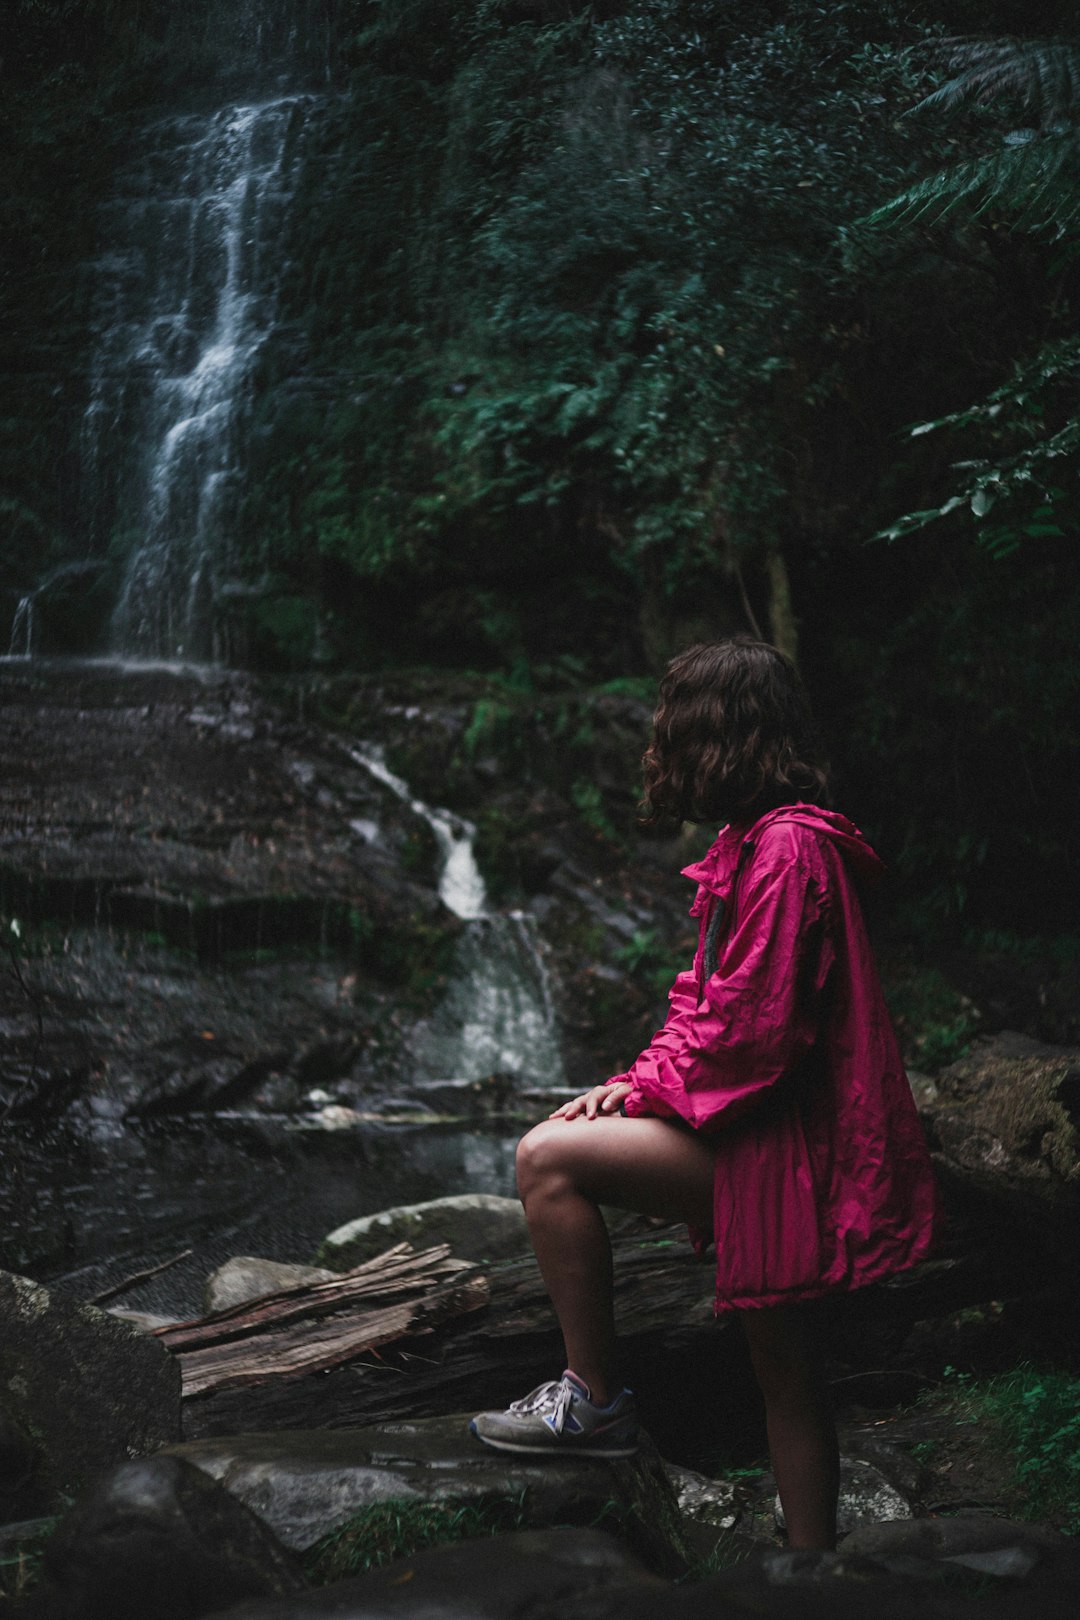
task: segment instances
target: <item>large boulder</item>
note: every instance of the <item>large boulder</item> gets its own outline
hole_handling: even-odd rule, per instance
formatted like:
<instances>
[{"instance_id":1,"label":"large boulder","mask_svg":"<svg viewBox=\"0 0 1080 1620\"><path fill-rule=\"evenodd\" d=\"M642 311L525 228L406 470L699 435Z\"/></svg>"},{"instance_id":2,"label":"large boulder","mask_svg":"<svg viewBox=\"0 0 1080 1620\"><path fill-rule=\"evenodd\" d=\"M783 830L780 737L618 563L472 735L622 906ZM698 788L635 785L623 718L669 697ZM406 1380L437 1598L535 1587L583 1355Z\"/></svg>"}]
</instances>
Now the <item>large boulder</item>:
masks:
<instances>
[{"instance_id":1,"label":"large boulder","mask_svg":"<svg viewBox=\"0 0 1080 1620\"><path fill-rule=\"evenodd\" d=\"M531 1247L523 1211L518 1200L487 1194L463 1194L385 1210L347 1223L328 1234L314 1257L314 1264L342 1271L351 1269L401 1241L409 1241L417 1250L446 1241L456 1257L471 1260L499 1260L529 1254Z\"/></svg>"},{"instance_id":2,"label":"large boulder","mask_svg":"<svg viewBox=\"0 0 1080 1620\"><path fill-rule=\"evenodd\" d=\"M1060 1281L1063 1272L1076 1274L1080 1252L1080 1051L1050 1046L1007 1032L975 1042L969 1054L937 1075L933 1095L923 1095L920 1109L942 1185L950 1223L946 1246L969 1250L983 1248L990 1255L998 1286L991 1297L1010 1297Z\"/></svg>"},{"instance_id":3,"label":"large boulder","mask_svg":"<svg viewBox=\"0 0 1080 1620\"><path fill-rule=\"evenodd\" d=\"M249 1602L228 1611L228 1620L316 1620L332 1616L339 1620L373 1620L392 1617L420 1620L564 1620L565 1616L601 1612L617 1617L628 1599L636 1593L655 1593L662 1599L670 1595L668 1584L651 1575L626 1547L599 1529L563 1527L515 1532L430 1549L335 1585L271 1602Z\"/></svg>"},{"instance_id":4,"label":"large boulder","mask_svg":"<svg viewBox=\"0 0 1080 1620\"><path fill-rule=\"evenodd\" d=\"M99 1309L61 1299L27 1278L0 1271L0 1424L7 1437L3 1452L18 1473L16 1518L47 1512L82 1487L91 1475L117 1462L155 1451L180 1437L180 1365L159 1343Z\"/></svg>"},{"instance_id":5,"label":"large boulder","mask_svg":"<svg viewBox=\"0 0 1080 1620\"><path fill-rule=\"evenodd\" d=\"M531 1457L489 1449L469 1436L467 1414L432 1419L391 1423L358 1430L316 1430L228 1436L185 1443L172 1451L219 1480L272 1528L286 1547L305 1551L372 1505L392 1501L495 1508L514 1502L521 1527L595 1523L602 1517L609 1528L625 1530L640 1556L661 1570L677 1570L685 1561L679 1508L661 1459L649 1443L630 1459Z\"/></svg>"},{"instance_id":6,"label":"large boulder","mask_svg":"<svg viewBox=\"0 0 1080 1620\"><path fill-rule=\"evenodd\" d=\"M676 1586L651 1579L599 1531L556 1529L506 1535L430 1550L321 1590L274 1601L248 1603L228 1611L228 1620L409 1620L598 1620L794 1620L996 1620L1073 1620L1080 1595L1080 1555L1074 1546L1002 1546L986 1554L881 1554L870 1558L845 1549L838 1553L770 1548L750 1553L738 1547L728 1565L707 1579Z\"/></svg>"},{"instance_id":7,"label":"large boulder","mask_svg":"<svg viewBox=\"0 0 1080 1620\"><path fill-rule=\"evenodd\" d=\"M45 1549L45 1585L36 1602L44 1615L63 1615L66 1620L117 1620L131 1615L159 1620L191 1620L249 1597L268 1597L297 1592L307 1585L297 1566L269 1530L247 1508L195 1466L173 1455L127 1462L99 1477L63 1521Z\"/></svg>"}]
</instances>

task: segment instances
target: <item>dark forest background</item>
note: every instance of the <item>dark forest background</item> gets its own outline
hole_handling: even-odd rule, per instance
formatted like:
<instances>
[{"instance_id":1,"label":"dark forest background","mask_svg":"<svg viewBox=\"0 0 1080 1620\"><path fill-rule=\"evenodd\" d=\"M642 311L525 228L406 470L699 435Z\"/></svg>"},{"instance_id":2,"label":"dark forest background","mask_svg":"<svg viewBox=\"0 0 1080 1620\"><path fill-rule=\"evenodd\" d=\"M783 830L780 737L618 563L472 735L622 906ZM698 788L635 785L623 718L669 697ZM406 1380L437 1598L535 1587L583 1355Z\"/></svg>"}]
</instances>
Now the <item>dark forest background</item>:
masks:
<instances>
[{"instance_id":1,"label":"dark forest background","mask_svg":"<svg viewBox=\"0 0 1080 1620\"><path fill-rule=\"evenodd\" d=\"M910 946L979 960L985 973L1038 979L1072 1007L1077 971L1075 828L1080 564L1076 548L1080 259L1076 8L958 0L917 6L882 0L637 0L279 0L258 9L267 28L296 26L311 83L338 93L304 141L302 179L288 226L280 318L254 381L245 487L233 542L240 588L228 606L237 661L277 676L324 670L413 671L468 684L478 732L512 734L515 714L581 688L649 694L667 656L698 637L757 630L796 656L826 726L842 806L876 839L900 876L893 917ZM80 502L79 433L86 400L97 205L154 109L201 104L228 83L237 13L200 0L5 0L0 84L0 591L8 606L58 565L99 547L95 581L46 604L47 651L98 651L130 538L119 515L105 542L90 541ZM996 55L941 43L970 35L1005 41Z\"/></svg>"}]
</instances>

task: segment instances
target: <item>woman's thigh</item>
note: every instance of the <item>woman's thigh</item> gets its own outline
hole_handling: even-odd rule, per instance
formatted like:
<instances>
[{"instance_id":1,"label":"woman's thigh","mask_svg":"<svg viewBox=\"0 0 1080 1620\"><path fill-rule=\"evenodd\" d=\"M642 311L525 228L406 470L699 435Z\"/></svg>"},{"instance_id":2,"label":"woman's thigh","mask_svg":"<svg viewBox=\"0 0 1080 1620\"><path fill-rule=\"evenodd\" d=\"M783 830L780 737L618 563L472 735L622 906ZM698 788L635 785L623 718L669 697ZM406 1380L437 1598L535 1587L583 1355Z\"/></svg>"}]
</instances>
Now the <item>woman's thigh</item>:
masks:
<instances>
[{"instance_id":1,"label":"woman's thigh","mask_svg":"<svg viewBox=\"0 0 1080 1620\"><path fill-rule=\"evenodd\" d=\"M546 1183L570 1184L575 1190L596 1201L650 1215L708 1227L712 1226L715 1149L687 1126L661 1119L600 1116L593 1119L581 1115L571 1120L548 1120L524 1136L518 1148L518 1187L525 1202Z\"/></svg>"}]
</instances>

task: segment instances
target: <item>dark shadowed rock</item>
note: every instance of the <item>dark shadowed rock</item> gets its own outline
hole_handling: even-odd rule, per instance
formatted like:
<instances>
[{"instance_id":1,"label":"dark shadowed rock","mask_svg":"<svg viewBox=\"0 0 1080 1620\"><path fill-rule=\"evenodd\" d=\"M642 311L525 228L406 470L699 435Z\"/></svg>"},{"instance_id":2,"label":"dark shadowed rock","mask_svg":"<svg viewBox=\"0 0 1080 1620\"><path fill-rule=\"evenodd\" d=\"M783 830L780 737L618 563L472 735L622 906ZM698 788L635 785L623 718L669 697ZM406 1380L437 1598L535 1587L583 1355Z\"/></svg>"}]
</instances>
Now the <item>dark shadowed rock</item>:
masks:
<instances>
[{"instance_id":1,"label":"dark shadowed rock","mask_svg":"<svg viewBox=\"0 0 1080 1620\"><path fill-rule=\"evenodd\" d=\"M670 1588L655 1577L618 1541L597 1529L563 1528L515 1532L427 1551L343 1583L271 1603L247 1603L228 1612L228 1620L315 1620L324 1616L342 1620L371 1620L384 1616L404 1620L528 1620L575 1615L590 1599L602 1600L604 1611L616 1616L630 1592L653 1591L667 1597Z\"/></svg>"},{"instance_id":2,"label":"dark shadowed rock","mask_svg":"<svg viewBox=\"0 0 1080 1620\"><path fill-rule=\"evenodd\" d=\"M26 1473L30 1494L19 1506L18 1517L47 1510L84 1485L91 1475L122 1459L154 1451L177 1438L180 1431L180 1369L159 1343L100 1310L60 1299L29 1279L0 1271L0 1409L10 1441L11 1466Z\"/></svg>"},{"instance_id":3,"label":"dark shadowed rock","mask_svg":"<svg viewBox=\"0 0 1080 1620\"><path fill-rule=\"evenodd\" d=\"M190 1620L252 1596L275 1596L302 1590L305 1582L293 1562L268 1529L246 1507L194 1466L176 1457L162 1456L124 1464L98 1479L62 1523L45 1550L46 1587L40 1601L44 1613L70 1614L72 1620L123 1620L127 1616L158 1620Z\"/></svg>"},{"instance_id":4,"label":"dark shadowed rock","mask_svg":"<svg viewBox=\"0 0 1080 1620\"><path fill-rule=\"evenodd\" d=\"M907 1556L922 1558L948 1558L967 1555L980 1555L1011 1547L1021 1547L1035 1552L1067 1550L1071 1545L1080 1555L1080 1549L1061 1533L1046 1525L1018 1522L986 1516L963 1515L950 1518L928 1518L863 1525L844 1538L841 1547L843 1554L880 1559Z\"/></svg>"},{"instance_id":5,"label":"dark shadowed rock","mask_svg":"<svg viewBox=\"0 0 1080 1620\"><path fill-rule=\"evenodd\" d=\"M948 1179L1023 1221L1062 1231L1063 1238L1075 1239L1075 1219L1080 1207L1080 1052L1045 1045L1008 1032L976 1043L968 1055L937 1076L937 1097L922 1108L930 1137Z\"/></svg>"},{"instance_id":6,"label":"dark shadowed rock","mask_svg":"<svg viewBox=\"0 0 1080 1620\"><path fill-rule=\"evenodd\" d=\"M488 1449L469 1435L467 1415L385 1424L365 1429L242 1435L190 1442L173 1450L218 1480L270 1526L288 1548L305 1550L363 1509L382 1501L399 1500L476 1506L518 1502L525 1526L590 1525L604 1514L632 1540L639 1555L660 1570L678 1570L685 1561L678 1505L660 1458L650 1443L631 1459L528 1457Z\"/></svg>"}]
</instances>

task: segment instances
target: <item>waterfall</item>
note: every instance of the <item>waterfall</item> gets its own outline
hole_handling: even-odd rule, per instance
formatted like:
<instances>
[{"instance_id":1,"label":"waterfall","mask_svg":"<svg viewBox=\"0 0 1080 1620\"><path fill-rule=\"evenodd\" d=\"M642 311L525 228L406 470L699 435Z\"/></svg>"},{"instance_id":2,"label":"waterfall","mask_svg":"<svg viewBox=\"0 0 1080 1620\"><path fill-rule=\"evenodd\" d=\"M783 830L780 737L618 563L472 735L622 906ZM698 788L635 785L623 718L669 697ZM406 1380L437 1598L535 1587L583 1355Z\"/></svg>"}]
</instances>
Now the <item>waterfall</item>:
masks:
<instances>
[{"instance_id":1,"label":"waterfall","mask_svg":"<svg viewBox=\"0 0 1080 1620\"><path fill-rule=\"evenodd\" d=\"M111 627L115 652L141 657L216 660L228 656L214 606L234 566L230 538L236 508L254 361L273 328L281 267L281 237L297 169L303 127L324 100L306 92L160 120L143 131L137 156L123 172L101 222L108 247L93 266L99 336L83 436L84 484L96 549L126 549L127 563Z\"/></svg>"},{"instance_id":2,"label":"waterfall","mask_svg":"<svg viewBox=\"0 0 1080 1620\"><path fill-rule=\"evenodd\" d=\"M522 911L491 911L473 849L475 827L446 809L429 806L414 796L406 783L388 769L380 749L370 745L349 747L348 754L432 828L442 857L438 892L445 906L466 922L456 949L454 968L449 985L439 1004L415 1027L408 1041L416 1067L428 1078L482 1079L495 1073L510 1073L526 1083L546 1088L559 1086L564 1079L557 1021L546 970L536 942L532 919Z\"/></svg>"},{"instance_id":3,"label":"waterfall","mask_svg":"<svg viewBox=\"0 0 1080 1620\"><path fill-rule=\"evenodd\" d=\"M36 592L32 592L21 597L18 603L13 617L9 648L7 656L14 659L20 658L27 659L33 656L35 634L35 604Z\"/></svg>"}]
</instances>

